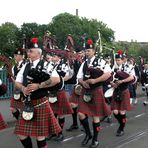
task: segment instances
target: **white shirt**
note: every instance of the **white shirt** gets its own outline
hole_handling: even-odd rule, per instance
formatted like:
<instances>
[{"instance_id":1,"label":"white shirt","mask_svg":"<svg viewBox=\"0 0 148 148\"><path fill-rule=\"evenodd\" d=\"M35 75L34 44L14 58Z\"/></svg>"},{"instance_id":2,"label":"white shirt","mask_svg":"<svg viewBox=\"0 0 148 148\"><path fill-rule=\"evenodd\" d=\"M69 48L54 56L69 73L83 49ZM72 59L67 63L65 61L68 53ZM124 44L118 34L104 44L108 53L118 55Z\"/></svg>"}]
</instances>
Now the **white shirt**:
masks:
<instances>
[{"instance_id":1,"label":"white shirt","mask_svg":"<svg viewBox=\"0 0 148 148\"><path fill-rule=\"evenodd\" d=\"M111 64L107 64L109 63L105 64L104 71L104 73L108 72L112 72Z\"/></svg>"},{"instance_id":2,"label":"white shirt","mask_svg":"<svg viewBox=\"0 0 148 148\"><path fill-rule=\"evenodd\" d=\"M25 68L27 64L26 62L26 64L22 66L22 67L18 73L16 78L16 82L23 83L23 75ZM30 68L36 68L37 64L39 63L40 59L36 59L38 60L33 61L33 66ZM51 77L59 77L58 72L57 74L56 70L53 70L52 75L51 73ZM46 64L48 63L44 63L44 67ZM49 72L47 71L46 71L47 73ZM50 64L49 63L49 65L50 65ZM48 68L47 67L47 69L48 69Z\"/></svg>"},{"instance_id":3,"label":"white shirt","mask_svg":"<svg viewBox=\"0 0 148 148\"><path fill-rule=\"evenodd\" d=\"M19 60L18 67L20 67L20 66L23 61L22 59L20 62ZM12 73L14 77L14 70L15 64L12 68Z\"/></svg>"},{"instance_id":4,"label":"white shirt","mask_svg":"<svg viewBox=\"0 0 148 148\"><path fill-rule=\"evenodd\" d=\"M133 65L127 65L129 66L125 65L124 66L124 72L128 73L130 75L135 76L135 71ZM116 68L121 71L122 71L123 65L122 63L121 65L117 65L113 68Z\"/></svg>"},{"instance_id":5,"label":"white shirt","mask_svg":"<svg viewBox=\"0 0 148 148\"><path fill-rule=\"evenodd\" d=\"M84 76L83 72L83 68L85 61L81 64L81 65L78 72L77 77L77 79L83 79L83 74ZM104 71L104 69L105 61L102 59L98 59L98 66L97 67ZM95 58L95 56L93 56L90 60L90 62L88 66L88 67L93 66L92 64ZM87 58L86 62L88 60Z\"/></svg>"}]
</instances>

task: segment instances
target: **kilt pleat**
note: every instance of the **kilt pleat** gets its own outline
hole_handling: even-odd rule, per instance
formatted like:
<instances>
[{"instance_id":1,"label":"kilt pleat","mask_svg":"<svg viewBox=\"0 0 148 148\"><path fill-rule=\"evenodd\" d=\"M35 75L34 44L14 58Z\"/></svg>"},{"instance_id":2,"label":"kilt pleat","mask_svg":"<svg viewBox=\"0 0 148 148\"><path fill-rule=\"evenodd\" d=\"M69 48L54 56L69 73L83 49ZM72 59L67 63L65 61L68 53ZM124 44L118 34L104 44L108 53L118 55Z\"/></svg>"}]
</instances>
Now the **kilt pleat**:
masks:
<instances>
[{"instance_id":1,"label":"kilt pleat","mask_svg":"<svg viewBox=\"0 0 148 148\"><path fill-rule=\"evenodd\" d=\"M54 115L49 103L48 102L36 108L34 108L34 117L31 121L27 121L22 118L22 116L20 116L18 122L17 120L15 128L14 133L18 135L33 136L48 136L50 134L57 134L62 131L57 120ZM34 100L32 101L33 105L37 105L47 100L48 100L48 98L44 98L42 99Z\"/></svg>"},{"instance_id":2,"label":"kilt pleat","mask_svg":"<svg viewBox=\"0 0 148 148\"><path fill-rule=\"evenodd\" d=\"M54 103L50 103L52 109L54 113L54 114L63 115L72 114L73 112L73 111L70 104L68 97L68 95L65 90L61 90L57 92L57 95L58 101Z\"/></svg>"},{"instance_id":3,"label":"kilt pleat","mask_svg":"<svg viewBox=\"0 0 148 148\"><path fill-rule=\"evenodd\" d=\"M91 99L92 98L90 102L85 102L83 99L83 94L79 100L78 105L79 103L78 108L78 112L80 112L88 115L89 116L97 116L101 117L103 116L107 116L111 114L111 110L109 106L106 104L105 99L103 94L103 90L102 87L99 87L91 91L91 97L92 95ZM84 94L84 91L83 92Z\"/></svg>"},{"instance_id":4,"label":"kilt pleat","mask_svg":"<svg viewBox=\"0 0 148 148\"><path fill-rule=\"evenodd\" d=\"M1 113L0 114L0 132L3 128L4 130L7 126L7 125L4 120Z\"/></svg>"},{"instance_id":5,"label":"kilt pleat","mask_svg":"<svg viewBox=\"0 0 148 148\"><path fill-rule=\"evenodd\" d=\"M130 94L128 89L124 89L126 90L122 91L121 95L122 101L120 102L116 102L114 99L114 93L113 95L111 105L111 109L113 110L117 110L124 111L125 110L130 111L131 110L130 99Z\"/></svg>"},{"instance_id":6,"label":"kilt pleat","mask_svg":"<svg viewBox=\"0 0 148 148\"><path fill-rule=\"evenodd\" d=\"M16 100L13 98L11 98L10 103L10 107L18 109L22 109L23 107L23 102L22 102L20 98L20 100Z\"/></svg>"},{"instance_id":7,"label":"kilt pleat","mask_svg":"<svg viewBox=\"0 0 148 148\"><path fill-rule=\"evenodd\" d=\"M78 95L76 95L74 90L73 89L71 96L70 94L70 99L68 100L72 103L74 103L78 104L79 100L81 97Z\"/></svg>"}]
</instances>

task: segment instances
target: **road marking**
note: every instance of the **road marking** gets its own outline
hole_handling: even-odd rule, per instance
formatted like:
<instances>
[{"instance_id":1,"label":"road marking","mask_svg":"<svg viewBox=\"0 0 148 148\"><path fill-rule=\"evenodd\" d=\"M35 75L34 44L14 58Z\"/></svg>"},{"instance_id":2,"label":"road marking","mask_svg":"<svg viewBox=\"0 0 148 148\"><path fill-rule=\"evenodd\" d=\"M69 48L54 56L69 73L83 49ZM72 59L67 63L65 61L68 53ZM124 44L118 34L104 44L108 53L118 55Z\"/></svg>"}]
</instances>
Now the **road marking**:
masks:
<instances>
[{"instance_id":1,"label":"road marking","mask_svg":"<svg viewBox=\"0 0 148 148\"><path fill-rule=\"evenodd\" d=\"M62 142L67 142L74 139L75 138L77 138L83 136L85 134L80 134L78 135L69 137L64 139ZM136 118L138 118L145 115L146 114L148 113L143 113L138 115L137 115L128 119L128 120L132 120ZM107 125L102 128L105 129L106 129L116 125L118 123L112 123L109 125Z\"/></svg>"},{"instance_id":2,"label":"road marking","mask_svg":"<svg viewBox=\"0 0 148 148\"><path fill-rule=\"evenodd\" d=\"M127 138L122 140L117 143L114 144L110 147L107 148L112 148L116 147L117 148L121 148L126 145L134 141L136 141L144 136L148 133L148 129L145 130L140 132L135 134L136 135L133 135Z\"/></svg>"}]
</instances>

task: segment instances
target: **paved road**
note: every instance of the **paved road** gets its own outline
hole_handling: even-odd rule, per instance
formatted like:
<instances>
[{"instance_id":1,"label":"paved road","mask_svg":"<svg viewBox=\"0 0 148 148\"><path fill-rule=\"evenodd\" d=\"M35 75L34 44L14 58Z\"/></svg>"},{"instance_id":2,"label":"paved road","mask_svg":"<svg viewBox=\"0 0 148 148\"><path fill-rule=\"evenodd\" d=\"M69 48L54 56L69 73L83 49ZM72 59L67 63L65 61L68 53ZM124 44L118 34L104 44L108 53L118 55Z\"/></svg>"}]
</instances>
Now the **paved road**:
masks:
<instances>
[{"instance_id":1,"label":"paved road","mask_svg":"<svg viewBox=\"0 0 148 148\"><path fill-rule=\"evenodd\" d=\"M113 117L113 121L111 125L105 121L101 123L102 129L99 135L100 144L99 147L102 148L140 148L144 148L148 147L148 107L144 107L142 103L145 98L146 97L140 97L138 101L138 104L134 106L132 111L128 113L128 121L127 125L125 129L125 135L121 137L117 137L116 138L115 133L118 127L118 124L117 124L115 119ZM51 148L80 148L80 143L84 136L84 133L80 130L78 130L74 132L65 132L64 128L64 133L65 137L64 141L60 143L57 143L53 141L52 140L48 142L48 146ZM16 136L13 134L13 130L14 126L0 132L0 148L22 148L22 147ZM69 126L71 123L71 117L67 117L66 120L65 128ZM33 139L34 147L35 148L37 148L35 139Z\"/></svg>"}]
</instances>

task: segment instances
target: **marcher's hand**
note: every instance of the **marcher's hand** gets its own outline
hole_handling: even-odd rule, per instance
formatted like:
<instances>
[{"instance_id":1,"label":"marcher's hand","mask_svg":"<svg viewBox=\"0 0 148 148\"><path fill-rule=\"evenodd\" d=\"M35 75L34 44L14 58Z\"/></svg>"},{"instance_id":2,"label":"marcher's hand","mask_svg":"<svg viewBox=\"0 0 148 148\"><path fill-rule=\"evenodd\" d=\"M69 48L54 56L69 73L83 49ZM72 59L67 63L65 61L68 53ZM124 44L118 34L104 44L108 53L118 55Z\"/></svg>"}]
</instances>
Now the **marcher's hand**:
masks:
<instances>
[{"instance_id":1,"label":"marcher's hand","mask_svg":"<svg viewBox=\"0 0 148 148\"><path fill-rule=\"evenodd\" d=\"M95 79L89 79L85 81L86 83L91 84L95 84L96 83Z\"/></svg>"},{"instance_id":2,"label":"marcher's hand","mask_svg":"<svg viewBox=\"0 0 148 148\"><path fill-rule=\"evenodd\" d=\"M90 88L89 84L84 81L80 84L82 84L84 88L89 89Z\"/></svg>"},{"instance_id":3,"label":"marcher's hand","mask_svg":"<svg viewBox=\"0 0 148 148\"><path fill-rule=\"evenodd\" d=\"M24 96L30 95L30 93L28 89L28 88L23 86L22 89L22 93L23 91Z\"/></svg>"},{"instance_id":4,"label":"marcher's hand","mask_svg":"<svg viewBox=\"0 0 148 148\"><path fill-rule=\"evenodd\" d=\"M118 87L117 84L116 85L113 81L111 84L111 85L113 88L117 88Z\"/></svg>"},{"instance_id":5,"label":"marcher's hand","mask_svg":"<svg viewBox=\"0 0 148 148\"><path fill-rule=\"evenodd\" d=\"M118 86L123 83L123 80L119 80L114 83Z\"/></svg>"},{"instance_id":6,"label":"marcher's hand","mask_svg":"<svg viewBox=\"0 0 148 148\"><path fill-rule=\"evenodd\" d=\"M15 84L15 80L14 77L11 77L12 82Z\"/></svg>"},{"instance_id":7,"label":"marcher's hand","mask_svg":"<svg viewBox=\"0 0 148 148\"><path fill-rule=\"evenodd\" d=\"M28 84L27 87L29 92L32 92L38 89L39 89L39 84L37 83L31 83L33 84Z\"/></svg>"}]
</instances>

